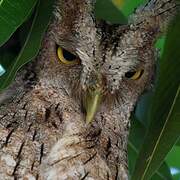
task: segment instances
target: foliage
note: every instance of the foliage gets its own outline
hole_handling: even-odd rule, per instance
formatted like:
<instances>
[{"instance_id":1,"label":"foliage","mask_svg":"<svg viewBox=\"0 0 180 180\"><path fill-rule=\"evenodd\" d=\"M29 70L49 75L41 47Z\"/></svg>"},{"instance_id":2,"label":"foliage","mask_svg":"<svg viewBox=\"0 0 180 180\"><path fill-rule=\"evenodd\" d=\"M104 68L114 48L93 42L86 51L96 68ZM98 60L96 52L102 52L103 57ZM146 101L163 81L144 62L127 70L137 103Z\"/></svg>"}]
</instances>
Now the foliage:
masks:
<instances>
[{"instance_id":1,"label":"foliage","mask_svg":"<svg viewBox=\"0 0 180 180\"><path fill-rule=\"evenodd\" d=\"M42 38L49 21L52 10L53 1L51 0L43 1L41 0L37 5L35 14L33 17L32 25L31 26L26 38L24 39L26 39L18 55L10 64L7 68L7 70L5 74L0 78L0 89L3 89L7 87L10 83L14 77L18 69L24 65L26 63L32 59L36 56L39 50L41 44ZM17 9L17 13L18 12L21 10Z\"/></svg>"},{"instance_id":2,"label":"foliage","mask_svg":"<svg viewBox=\"0 0 180 180\"><path fill-rule=\"evenodd\" d=\"M170 29L166 40L164 53L160 61L160 70L158 80L158 82L156 86L156 90L153 96L149 115L150 123L143 146L140 152L135 169L132 179L140 179L144 180L150 178L154 172L160 165L163 160L176 142L179 138L180 126L178 119L180 119L179 107L180 105L180 79L177 77L180 72L179 68L175 68L180 66L180 54L178 48L179 42L177 38L180 34L180 25L179 16L175 20L172 27ZM151 144L148 143L151 142Z\"/></svg>"},{"instance_id":3,"label":"foliage","mask_svg":"<svg viewBox=\"0 0 180 180\"><path fill-rule=\"evenodd\" d=\"M180 37L180 17L177 18L172 29L170 29L166 40L162 39L156 44L162 48L165 40L165 46L164 51L161 51L162 57L159 63L160 67L159 66L158 80L156 84L154 92L149 92L142 97L140 102L137 107L132 119L132 123L128 146L129 162L130 175L131 179L139 180L152 179L150 180L172 179L177 179L180 167L180 163L176 162L177 156L180 156L179 141L175 147L174 145L179 138L180 126L179 122L180 118L179 105L180 107L179 89L180 80L178 76L180 73L180 51L178 51L179 43L177 37ZM39 50L43 35L47 27L52 11L53 0L40 1L36 0L26 0L27 5L23 5L25 1L13 0L10 5L8 0L0 1L0 28L1 26L0 43L0 72L3 67L6 71L0 78L0 90L5 89L13 80L18 69L35 57ZM97 0L96 9L96 14L98 18L102 18L108 21L115 23L125 24L129 15L133 12L133 9L147 0L109 0L105 1ZM176 168L177 172L172 178L170 171L170 167ZM9 46L9 42L13 42L13 45ZM6 42L10 37L11 37L10 41Z\"/></svg>"},{"instance_id":4,"label":"foliage","mask_svg":"<svg viewBox=\"0 0 180 180\"><path fill-rule=\"evenodd\" d=\"M8 40L8 39L16 30L27 18L32 12L33 9L37 2L37 0L16 1L13 1L9 2L8 0L1 0L0 3L0 24L1 28L0 35L0 46L5 42Z\"/></svg>"}]
</instances>

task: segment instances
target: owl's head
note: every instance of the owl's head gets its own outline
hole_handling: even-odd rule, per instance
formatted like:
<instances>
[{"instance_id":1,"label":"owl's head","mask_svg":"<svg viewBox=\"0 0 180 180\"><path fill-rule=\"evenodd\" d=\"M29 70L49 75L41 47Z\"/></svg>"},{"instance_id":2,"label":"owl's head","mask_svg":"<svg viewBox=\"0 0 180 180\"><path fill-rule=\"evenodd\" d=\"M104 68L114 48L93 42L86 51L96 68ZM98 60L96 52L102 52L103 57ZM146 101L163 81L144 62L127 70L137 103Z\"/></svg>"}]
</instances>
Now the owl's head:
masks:
<instances>
[{"instance_id":1,"label":"owl's head","mask_svg":"<svg viewBox=\"0 0 180 180\"><path fill-rule=\"evenodd\" d=\"M54 12L54 19L49 28L45 42L45 46L42 51L43 57L43 68L46 72L43 73L44 82L60 89L65 89L68 95L72 97L78 97L80 103L85 110L87 115L86 118L88 122L92 120L100 105L103 106L109 104L111 108L124 106L133 107L138 97L151 82L154 70L154 64L156 57L156 52L154 46L155 39L161 30L161 25L155 22L157 19L151 17L149 21L149 16L141 18L142 22L139 19L138 23L131 23L127 25L112 25L100 20L96 20L95 18L93 9L95 1L85 0L66 0L68 1L59 0L56 5L56 8ZM152 10L146 9L149 13ZM153 22L151 25L148 21ZM49 81L50 77L53 81Z\"/></svg>"}]
</instances>

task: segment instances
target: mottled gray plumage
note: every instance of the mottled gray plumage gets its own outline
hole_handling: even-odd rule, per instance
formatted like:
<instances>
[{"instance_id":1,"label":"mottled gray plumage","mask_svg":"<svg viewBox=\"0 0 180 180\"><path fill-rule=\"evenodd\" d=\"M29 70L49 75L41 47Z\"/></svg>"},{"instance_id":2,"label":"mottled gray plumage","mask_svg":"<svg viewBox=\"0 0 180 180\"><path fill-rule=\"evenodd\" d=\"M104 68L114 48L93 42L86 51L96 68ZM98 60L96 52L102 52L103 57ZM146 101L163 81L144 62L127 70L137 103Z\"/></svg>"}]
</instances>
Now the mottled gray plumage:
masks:
<instances>
[{"instance_id":1,"label":"mottled gray plumage","mask_svg":"<svg viewBox=\"0 0 180 180\"><path fill-rule=\"evenodd\" d=\"M128 179L127 154L127 143L129 128L129 118L138 98L145 88L149 87L154 73L154 66L157 53L154 47L155 41L160 34L164 32L170 20L176 12L177 6L173 0L151 0L148 4L137 9L135 13L129 18L129 24L124 26L118 25L111 25L103 21L96 20L93 11L95 1L91 0L57 0L55 7L54 14L42 44L42 48L40 53L36 60L26 66L17 76L16 80L7 91L0 94L0 179L5 180L22 178L31 180L38 179L59 180L74 179L94 179L98 180L113 179L118 179L123 180ZM88 124L85 123L84 101L92 90L100 87L102 94L102 101L92 123ZM76 55L82 61L79 65L68 66L59 62L56 51L58 45ZM127 72L139 70L137 69L143 69L143 74L139 79L135 80L126 77Z\"/></svg>"}]
</instances>

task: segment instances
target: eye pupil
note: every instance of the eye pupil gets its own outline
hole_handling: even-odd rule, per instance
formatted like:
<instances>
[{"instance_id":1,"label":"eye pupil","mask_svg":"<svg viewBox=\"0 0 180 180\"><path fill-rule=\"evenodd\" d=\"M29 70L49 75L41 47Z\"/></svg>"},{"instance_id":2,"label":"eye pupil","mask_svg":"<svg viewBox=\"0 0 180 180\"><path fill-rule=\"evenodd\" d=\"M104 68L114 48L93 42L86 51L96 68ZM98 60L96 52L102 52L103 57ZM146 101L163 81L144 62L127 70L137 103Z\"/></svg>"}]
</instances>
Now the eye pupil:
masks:
<instances>
[{"instance_id":1,"label":"eye pupil","mask_svg":"<svg viewBox=\"0 0 180 180\"><path fill-rule=\"evenodd\" d=\"M142 75L144 71L145 70L138 70L136 71L130 71L125 74L125 77L132 80L138 80Z\"/></svg>"},{"instance_id":2,"label":"eye pupil","mask_svg":"<svg viewBox=\"0 0 180 180\"><path fill-rule=\"evenodd\" d=\"M126 73L125 76L126 78L130 78L134 76L136 73L136 71L130 71Z\"/></svg>"},{"instance_id":3,"label":"eye pupil","mask_svg":"<svg viewBox=\"0 0 180 180\"><path fill-rule=\"evenodd\" d=\"M79 64L80 62L79 58L78 58L73 54L65 49L61 48L62 47L57 47L57 56L59 61L64 64L68 65L72 65Z\"/></svg>"},{"instance_id":4,"label":"eye pupil","mask_svg":"<svg viewBox=\"0 0 180 180\"><path fill-rule=\"evenodd\" d=\"M63 50L63 54L64 58L68 61L74 61L76 58L76 56L64 49Z\"/></svg>"}]
</instances>

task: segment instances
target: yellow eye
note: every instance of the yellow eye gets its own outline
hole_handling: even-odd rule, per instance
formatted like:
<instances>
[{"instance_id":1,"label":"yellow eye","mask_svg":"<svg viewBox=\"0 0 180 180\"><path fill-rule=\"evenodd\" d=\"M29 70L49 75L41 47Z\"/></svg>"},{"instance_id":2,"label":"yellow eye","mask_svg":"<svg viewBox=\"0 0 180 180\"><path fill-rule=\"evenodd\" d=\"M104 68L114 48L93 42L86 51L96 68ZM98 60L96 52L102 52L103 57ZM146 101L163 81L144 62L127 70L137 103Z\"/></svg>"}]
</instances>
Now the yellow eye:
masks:
<instances>
[{"instance_id":1,"label":"yellow eye","mask_svg":"<svg viewBox=\"0 0 180 180\"><path fill-rule=\"evenodd\" d=\"M57 54L59 61L63 63L63 64L72 65L78 64L80 61L75 55L64 49L60 47L58 47L57 52Z\"/></svg>"},{"instance_id":2,"label":"yellow eye","mask_svg":"<svg viewBox=\"0 0 180 180\"><path fill-rule=\"evenodd\" d=\"M142 75L144 71L145 70L140 70L136 71L130 71L125 74L125 77L129 79L136 80L138 80Z\"/></svg>"}]
</instances>

